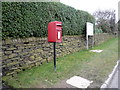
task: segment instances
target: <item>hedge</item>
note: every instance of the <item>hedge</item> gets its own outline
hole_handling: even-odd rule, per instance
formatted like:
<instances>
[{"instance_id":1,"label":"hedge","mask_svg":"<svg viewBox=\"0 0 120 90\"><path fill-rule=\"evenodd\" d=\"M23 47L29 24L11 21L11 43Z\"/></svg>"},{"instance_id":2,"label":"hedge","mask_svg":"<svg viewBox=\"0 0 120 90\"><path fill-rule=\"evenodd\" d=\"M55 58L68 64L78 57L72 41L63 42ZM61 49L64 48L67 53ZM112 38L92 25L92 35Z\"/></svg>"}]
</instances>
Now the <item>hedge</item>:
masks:
<instances>
[{"instance_id":1,"label":"hedge","mask_svg":"<svg viewBox=\"0 0 120 90\"><path fill-rule=\"evenodd\" d=\"M95 34L102 33L103 33L102 29L95 28L94 32L95 30Z\"/></svg>"},{"instance_id":2,"label":"hedge","mask_svg":"<svg viewBox=\"0 0 120 90\"><path fill-rule=\"evenodd\" d=\"M63 24L63 35L77 35L84 34L85 28L85 23L88 22L94 23L95 21L94 17L87 12L79 10L77 10L71 7L58 2L21 2L2 2L2 26L3 24L2 33L3 39L10 38L16 38L33 37L46 37L47 35L47 26L49 22L54 21L61 21Z\"/></svg>"}]
</instances>

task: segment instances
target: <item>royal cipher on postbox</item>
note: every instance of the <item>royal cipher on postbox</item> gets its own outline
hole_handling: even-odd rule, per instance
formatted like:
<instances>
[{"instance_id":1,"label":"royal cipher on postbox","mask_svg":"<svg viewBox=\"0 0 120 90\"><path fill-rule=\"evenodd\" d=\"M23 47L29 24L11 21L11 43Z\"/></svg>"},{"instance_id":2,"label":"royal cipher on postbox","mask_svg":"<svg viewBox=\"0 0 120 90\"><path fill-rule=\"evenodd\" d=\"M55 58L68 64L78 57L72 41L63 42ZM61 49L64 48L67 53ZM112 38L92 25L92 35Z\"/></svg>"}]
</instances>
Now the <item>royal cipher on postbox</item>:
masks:
<instances>
[{"instance_id":1,"label":"royal cipher on postbox","mask_svg":"<svg viewBox=\"0 0 120 90\"><path fill-rule=\"evenodd\" d=\"M48 25L48 42L62 42L62 22L58 21L52 21L54 22L50 22Z\"/></svg>"}]
</instances>

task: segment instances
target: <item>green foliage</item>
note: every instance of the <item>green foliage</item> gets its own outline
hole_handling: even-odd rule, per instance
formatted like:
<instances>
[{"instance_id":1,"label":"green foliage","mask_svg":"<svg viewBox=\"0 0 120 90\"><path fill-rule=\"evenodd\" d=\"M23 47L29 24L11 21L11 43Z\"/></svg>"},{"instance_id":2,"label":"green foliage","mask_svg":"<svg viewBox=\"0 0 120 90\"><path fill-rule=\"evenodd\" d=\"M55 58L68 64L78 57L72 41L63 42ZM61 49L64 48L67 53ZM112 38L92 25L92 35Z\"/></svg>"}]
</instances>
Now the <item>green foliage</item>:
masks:
<instances>
[{"instance_id":1,"label":"green foliage","mask_svg":"<svg viewBox=\"0 0 120 90\"><path fill-rule=\"evenodd\" d=\"M102 33L103 33L102 29L95 28L95 34Z\"/></svg>"},{"instance_id":2,"label":"green foliage","mask_svg":"<svg viewBox=\"0 0 120 90\"><path fill-rule=\"evenodd\" d=\"M104 33L110 33L111 31L110 26L107 22L103 22L101 25L101 27L100 27Z\"/></svg>"},{"instance_id":3,"label":"green foliage","mask_svg":"<svg viewBox=\"0 0 120 90\"><path fill-rule=\"evenodd\" d=\"M2 5L2 11L3 31L2 29L3 35L3 39L5 39L9 37L16 38L33 37L43 37L47 36L47 26L49 22L54 21L61 21L63 24L63 35L78 35L83 34L85 30L85 26L86 22L89 22L94 23L95 20L93 16L88 13L84 11L77 10L69 6L67 6L61 3L51 2L47 3L49 2L3 2Z\"/></svg>"}]
</instances>

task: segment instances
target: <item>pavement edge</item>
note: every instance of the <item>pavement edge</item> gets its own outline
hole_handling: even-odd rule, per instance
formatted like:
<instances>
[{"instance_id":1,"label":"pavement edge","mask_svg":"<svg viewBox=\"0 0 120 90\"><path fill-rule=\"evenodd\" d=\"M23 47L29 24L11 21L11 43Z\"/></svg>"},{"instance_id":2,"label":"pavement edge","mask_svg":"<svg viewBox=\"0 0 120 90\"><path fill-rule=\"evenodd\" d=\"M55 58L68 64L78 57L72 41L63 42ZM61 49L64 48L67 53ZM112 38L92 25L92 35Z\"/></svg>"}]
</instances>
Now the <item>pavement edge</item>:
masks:
<instances>
[{"instance_id":1,"label":"pavement edge","mask_svg":"<svg viewBox=\"0 0 120 90\"><path fill-rule=\"evenodd\" d=\"M109 84L110 84L112 79L113 79L113 75L114 77L116 70L117 72L118 66L118 65L120 61L118 60L116 65L115 65L113 70L111 74L109 75L107 80L104 82L100 88L107 88Z\"/></svg>"}]
</instances>

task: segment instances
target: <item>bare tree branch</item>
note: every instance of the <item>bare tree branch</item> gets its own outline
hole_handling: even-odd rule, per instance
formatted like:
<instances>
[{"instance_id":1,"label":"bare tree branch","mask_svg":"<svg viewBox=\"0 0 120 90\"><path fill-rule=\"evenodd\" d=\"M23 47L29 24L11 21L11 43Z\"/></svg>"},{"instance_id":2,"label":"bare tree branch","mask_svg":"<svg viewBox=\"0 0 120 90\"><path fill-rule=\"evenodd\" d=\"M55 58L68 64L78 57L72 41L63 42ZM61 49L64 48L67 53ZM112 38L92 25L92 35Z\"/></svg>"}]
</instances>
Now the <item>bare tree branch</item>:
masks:
<instances>
[{"instance_id":1,"label":"bare tree branch","mask_svg":"<svg viewBox=\"0 0 120 90\"><path fill-rule=\"evenodd\" d=\"M99 28L103 30L103 32L108 33L109 32L110 33L114 32L115 27L114 29L115 25L115 10L99 10L93 13L94 17L95 15L97 26L97 28Z\"/></svg>"}]
</instances>

